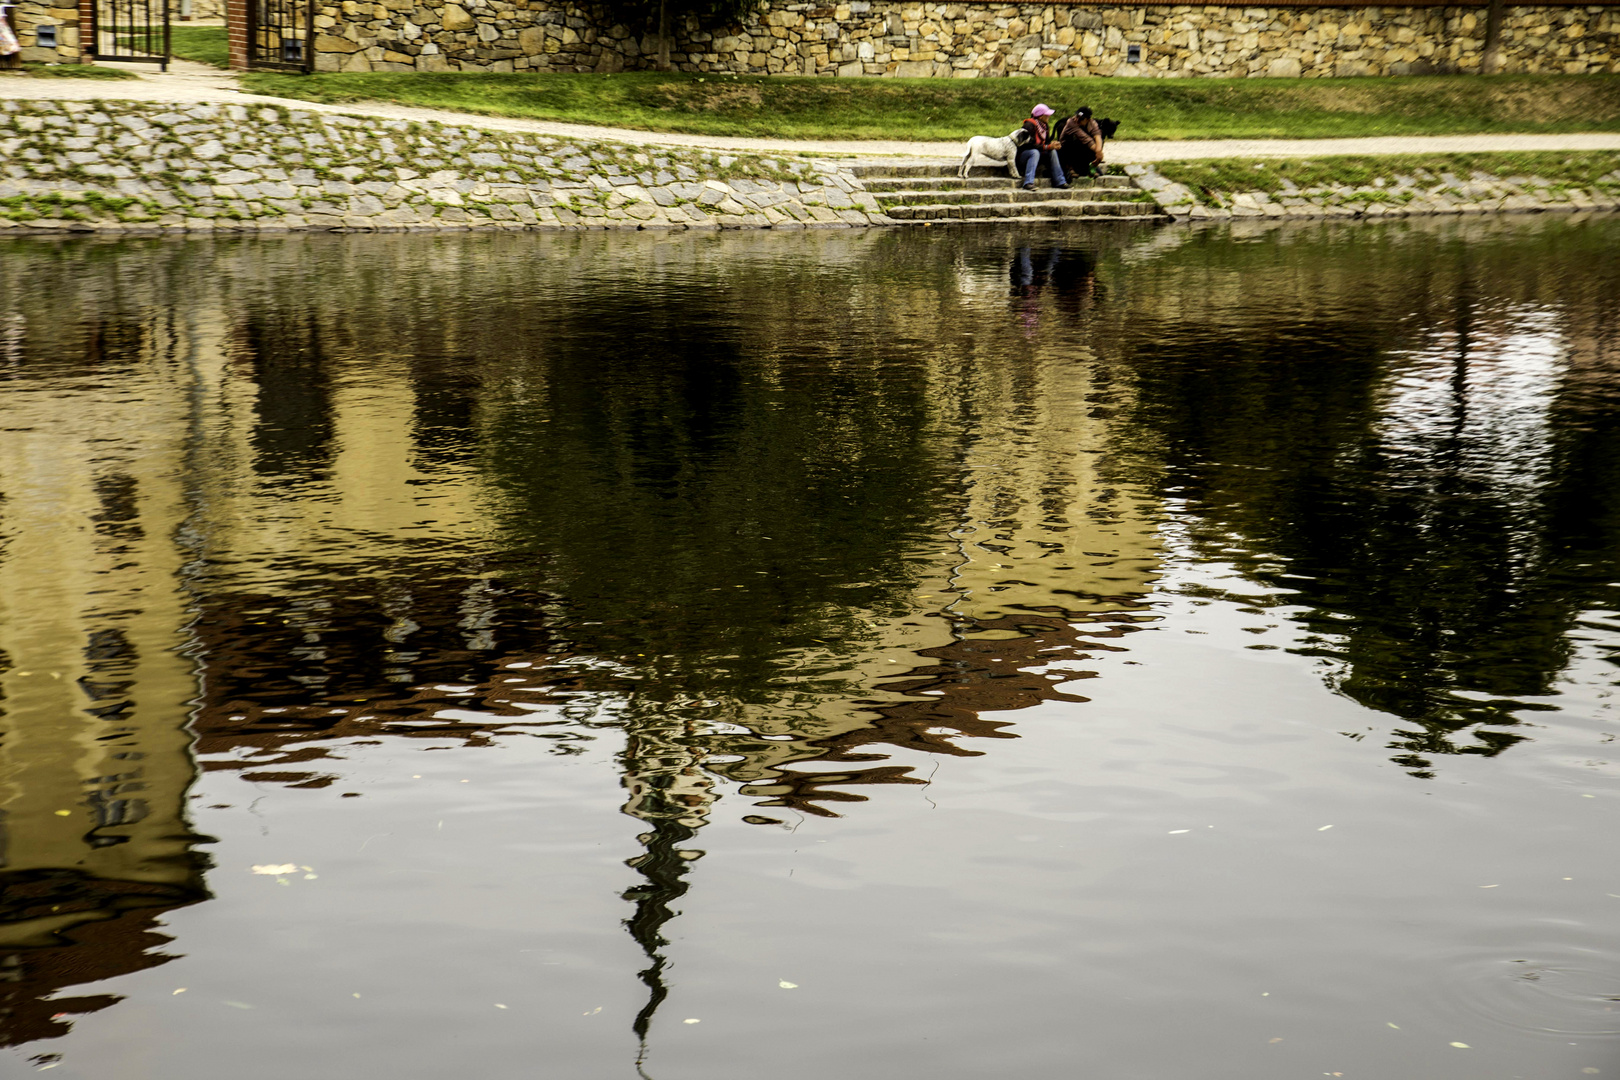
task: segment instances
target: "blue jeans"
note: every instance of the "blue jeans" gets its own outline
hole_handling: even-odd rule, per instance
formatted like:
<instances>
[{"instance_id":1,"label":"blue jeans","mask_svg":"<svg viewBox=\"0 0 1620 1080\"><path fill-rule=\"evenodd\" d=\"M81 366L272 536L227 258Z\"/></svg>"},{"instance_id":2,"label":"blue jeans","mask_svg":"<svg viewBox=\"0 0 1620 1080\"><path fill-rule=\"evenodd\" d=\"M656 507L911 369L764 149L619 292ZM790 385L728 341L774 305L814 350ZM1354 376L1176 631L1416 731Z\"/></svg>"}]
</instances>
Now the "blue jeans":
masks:
<instances>
[{"instance_id":1,"label":"blue jeans","mask_svg":"<svg viewBox=\"0 0 1620 1080\"><path fill-rule=\"evenodd\" d=\"M1053 187L1068 187L1056 150L1048 150L1043 153L1032 147L1019 150L1016 163L1023 176L1023 183L1027 186L1034 186L1037 170L1044 156Z\"/></svg>"}]
</instances>

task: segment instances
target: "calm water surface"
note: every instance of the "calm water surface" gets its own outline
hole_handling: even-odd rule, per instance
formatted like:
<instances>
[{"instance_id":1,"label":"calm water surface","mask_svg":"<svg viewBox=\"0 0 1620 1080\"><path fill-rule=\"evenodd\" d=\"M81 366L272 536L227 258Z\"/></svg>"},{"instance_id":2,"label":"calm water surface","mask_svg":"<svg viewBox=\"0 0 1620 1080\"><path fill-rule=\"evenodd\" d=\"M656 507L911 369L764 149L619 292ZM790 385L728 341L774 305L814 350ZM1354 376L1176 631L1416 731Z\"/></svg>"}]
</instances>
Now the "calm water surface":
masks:
<instances>
[{"instance_id":1,"label":"calm water surface","mask_svg":"<svg viewBox=\"0 0 1620 1080\"><path fill-rule=\"evenodd\" d=\"M1254 230L930 231L698 236L313 236L235 240L0 240L0 1045L0 1073L105 1080L551 1078L562 1080L966 1080L970 1078L1502 1080L1620 1075L1620 868L1615 864L1620 596L1620 220L1520 220Z\"/></svg>"}]
</instances>

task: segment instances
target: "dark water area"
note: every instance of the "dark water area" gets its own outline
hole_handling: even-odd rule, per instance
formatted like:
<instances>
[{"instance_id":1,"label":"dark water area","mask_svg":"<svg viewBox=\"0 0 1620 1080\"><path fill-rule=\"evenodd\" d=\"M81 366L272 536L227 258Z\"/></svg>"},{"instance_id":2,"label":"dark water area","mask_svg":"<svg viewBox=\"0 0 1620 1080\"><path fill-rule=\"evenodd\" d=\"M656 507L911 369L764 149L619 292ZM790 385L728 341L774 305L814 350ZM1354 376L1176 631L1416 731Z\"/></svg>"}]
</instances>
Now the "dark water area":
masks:
<instances>
[{"instance_id":1,"label":"dark water area","mask_svg":"<svg viewBox=\"0 0 1620 1080\"><path fill-rule=\"evenodd\" d=\"M1549 1078L1620 1075L1620 872L1614 854L1620 583L1620 220L1595 217L1273 227L856 231L802 234L415 236L0 240L0 1075L169 1080L323 1077L734 1080L813 1078Z\"/></svg>"}]
</instances>

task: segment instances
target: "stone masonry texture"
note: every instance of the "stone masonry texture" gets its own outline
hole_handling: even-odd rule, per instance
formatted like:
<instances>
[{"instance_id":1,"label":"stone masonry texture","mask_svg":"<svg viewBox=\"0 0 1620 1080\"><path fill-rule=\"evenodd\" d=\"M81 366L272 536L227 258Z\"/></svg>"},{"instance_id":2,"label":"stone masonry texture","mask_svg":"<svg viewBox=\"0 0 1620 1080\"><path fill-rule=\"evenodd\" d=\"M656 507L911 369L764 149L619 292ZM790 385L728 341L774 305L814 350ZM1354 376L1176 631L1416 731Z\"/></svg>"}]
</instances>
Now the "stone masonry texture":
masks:
<instances>
[{"instance_id":1,"label":"stone masonry texture","mask_svg":"<svg viewBox=\"0 0 1620 1080\"><path fill-rule=\"evenodd\" d=\"M1416 169L1363 185L1334 184L1304 189L1287 182L1279 192L1259 190L1210 195L1169 180L1152 165L1135 164L1124 167L1139 187L1151 193L1163 211L1180 220L1264 218L1287 219L1408 217L1465 214L1529 212L1609 212L1620 210L1620 167L1587 188L1530 176L1495 177L1479 171L1463 177L1450 172Z\"/></svg>"},{"instance_id":2,"label":"stone masonry texture","mask_svg":"<svg viewBox=\"0 0 1620 1080\"><path fill-rule=\"evenodd\" d=\"M330 230L846 228L891 222L843 163L549 138L474 128L303 112L299 109L234 105L0 100L0 235L35 230L152 232Z\"/></svg>"},{"instance_id":3,"label":"stone masonry texture","mask_svg":"<svg viewBox=\"0 0 1620 1080\"><path fill-rule=\"evenodd\" d=\"M1365 76L1481 71L1486 15L1482 6L1257 7L1174 5L920 3L898 0L849 0L835 4L772 4L732 28L705 27L690 19L676 20L671 61L682 71L797 75L931 77L1060 76ZM316 70L367 71L611 72L653 68L658 42L649 27L619 22L598 6L540 0L462 0L447 4L420 0L343 0L317 8ZM1508 6L1501 37L1503 71L1582 74L1620 71L1620 6ZM1139 62L1129 62L1131 46L1139 49Z\"/></svg>"}]
</instances>

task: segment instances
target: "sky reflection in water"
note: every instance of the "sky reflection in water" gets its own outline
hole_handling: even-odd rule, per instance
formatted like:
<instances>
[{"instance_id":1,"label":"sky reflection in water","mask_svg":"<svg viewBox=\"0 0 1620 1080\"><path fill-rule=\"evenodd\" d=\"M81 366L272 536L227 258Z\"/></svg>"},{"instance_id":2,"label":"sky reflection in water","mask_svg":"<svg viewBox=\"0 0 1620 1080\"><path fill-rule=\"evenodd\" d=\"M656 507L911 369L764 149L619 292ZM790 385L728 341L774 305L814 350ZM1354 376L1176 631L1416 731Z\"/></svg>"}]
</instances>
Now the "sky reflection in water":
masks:
<instances>
[{"instance_id":1,"label":"sky reflection in water","mask_svg":"<svg viewBox=\"0 0 1620 1080\"><path fill-rule=\"evenodd\" d=\"M1070 1075L1550 1077L1620 1069L1615 874L1607 862L1620 515L1616 221L1524 221L1226 231L971 231L762 236L291 237L267 241L10 242L0 269L0 654L5 862L0 874L0 1040L60 1076L481 1075L716 1077Z\"/></svg>"}]
</instances>

